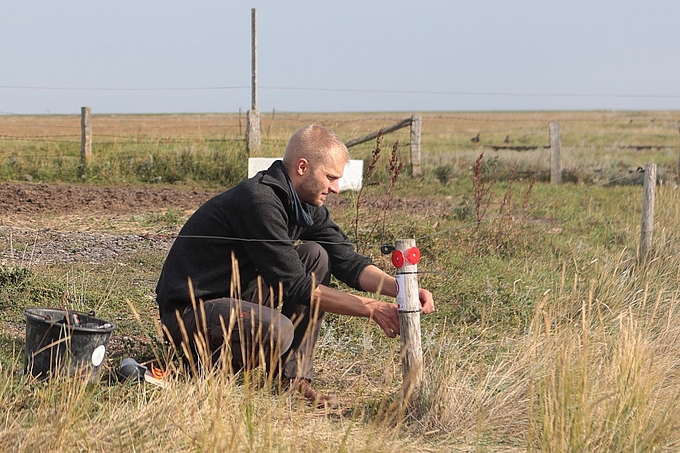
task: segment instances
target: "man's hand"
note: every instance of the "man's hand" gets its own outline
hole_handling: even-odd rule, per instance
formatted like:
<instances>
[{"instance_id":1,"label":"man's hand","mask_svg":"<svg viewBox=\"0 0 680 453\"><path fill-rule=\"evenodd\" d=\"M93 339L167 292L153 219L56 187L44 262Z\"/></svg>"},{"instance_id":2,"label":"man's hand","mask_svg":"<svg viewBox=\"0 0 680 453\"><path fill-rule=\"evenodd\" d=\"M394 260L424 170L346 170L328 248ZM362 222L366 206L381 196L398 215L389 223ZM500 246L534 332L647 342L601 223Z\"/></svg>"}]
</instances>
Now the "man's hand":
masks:
<instances>
[{"instance_id":1,"label":"man's hand","mask_svg":"<svg viewBox=\"0 0 680 453\"><path fill-rule=\"evenodd\" d=\"M400 334L400 327L398 315L398 306L395 304L386 302L374 301L368 304L367 304L371 312L370 318L374 320L384 331L388 337L393 338Z\"/></svg>"},{"instance_id":2,"label":"man's hand","mask_svg":"<svg viewBox=\"0 0 680 453\"><path fill-rule=\"evenodd\" d=\"M387 274L383 271L373 265L369 265L364 269L360 275L360 284L363 289L369 292L373 292L396 298L397 286L396 281L394 277ZM418 293L422 312L424 314L429 314L435 311L433 298L432 294L426 289L420 288Z\"/></svg>"},{"instance_id":3,"label":"man's hand","mask_svg":"<svg viewBox=\"0 0 680 453\"><path fill-rule=\"evenodd\" d=\"M314 299L322 311L343 315L368 317L375 321L384 331L388 337L393 338L400 334L398 310L398 305L393 303L379 301L368 297L346 293L320 284L314 291ZM432 295L428 290L420 288L418 292L422 313L427 314L434 312L434 304Z\"/></svg>"},{"instance_id":4,"label":"man's hand","mask_svg":"<svg viewBox=\"0 0 680 453\"><path fill-rule=\"evenodd\" d=\"M421 308L423 314L429 314L435 311L434 303L432 294L427 290L419 287L419 297Z\"/></svg>"},{"instance_id":5,"label":"man's hand","mask_svg":"<svg viewBox=\"0 0 680 453\"><path fill-rule=\"evenodd\" d=\"M384 330L388 337L393 338L400 334L400 328L398 312L398 306L393 303L374 301L367 304L371 311L371 318ZM435 312L434 303L432 294L427 289L419 288L419 298L423 315Z\"/></svg>"}]
</instances>

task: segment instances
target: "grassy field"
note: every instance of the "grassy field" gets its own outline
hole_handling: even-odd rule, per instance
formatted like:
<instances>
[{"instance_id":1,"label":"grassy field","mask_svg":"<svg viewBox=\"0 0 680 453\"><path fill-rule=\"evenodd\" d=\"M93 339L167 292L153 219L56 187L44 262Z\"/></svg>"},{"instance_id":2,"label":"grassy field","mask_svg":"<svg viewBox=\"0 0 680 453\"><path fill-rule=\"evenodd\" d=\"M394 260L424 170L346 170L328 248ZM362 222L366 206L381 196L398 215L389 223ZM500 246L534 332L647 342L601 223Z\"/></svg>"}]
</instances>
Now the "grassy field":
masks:
<instances>
[{"instance_id":1,"label":"grassy field","mask_svg":"<svg viewBox=\"0 0 680 453\"><path fill-rule=\"evenodd\" d=\"M360 249L385 269L391 269L388 257L380 255L379 244L415 237L422 254L419 283L433 292L438 311L422 319L425 382L418 400L409 406L402 404L399 346L368 321L329 315L321 333L316 363L318 388L338 394L345 408L327 413L307 406L298 396L275 388L261 371L233 377L219 371L195 378L177 371L168 390L116 380L120 357L157 358L174 367L159 339L152 294L165 254L136 254L101 263L0 265L0 402L5 412L0 430L0 450L117 451L427 452L432 451L678 451L680 445L680 190L678 185L679 112L442 112L423 115L423 177L411 178L406 170L395 179L387 163L394 142L399 140L397 155L408 165L408 129L384 137L378 168L362 193L342 193L331 204L334 217ZM89 185L222 189L245 177L244 125L237 115L94 116L94 163L79 170L79 116L0 117L0 181L33 181ZM55 306L97 311L98 315L116 323L114 354L108 356L100 380L95 383L65 378L40 383L23 375L23 309L33 306ZM289 134L306 123L323 123L349 141L411 114L275 114L262 114L263 156L279 156ZM111 234L176 231L189 213L169 211L136 213L115 221L100 212L67 219L71 232L87 222L89 232L99 225ZM659 165L653 248L647 261L638 260L642 197L641 176L634 170L649 163ZM561 121L565 184L549 185L548 124ZM63 217L21 218L21 224L65 229ZM375 142L351 149L352 157L370 160ZM495 150L508 139L509 145L537 147L527 151ZM479 132L480 143L469 141Z\"/></svg>"},{"instance_id":2,"label":"grassy field","mask_svg":"<svg viewBox=\"0 0 680 453\"><path fill-rule=\"evenodd\" d=\"M138 183L174 184L187 183L221 187L232 185L245 176L245 118L237 114L186 115L92 115L93 159L88 169L79 168L81 131L79 115L44 116L0 116L0 179L5 180L64 181L106 185ZM522 173L537 173L543 179L548 178L550 166L548 125L552 120L560 123L562 143L562 165L566 180L598 184L621 178L647 162L657 163L662 178L678 172L678 149L680 141L678 112L433 112L422 115L422 168L444 181L465 173L480 153L507 170L513 168ZM347 141L388 126L412 115L403 113L338 114L296 114L271 112L261 114L262 149L251 157L280 156L289 136L303 124L320 123L332 129ZM405 128L389 135L389 141L399 141L405 162L409 164L409 129ZM352 158L369 159L374 145L369 142L351 149ZM501 147L524 148L520 152ZM478 133L478 143L470 142Z\"/></svg>"}]
</instances>

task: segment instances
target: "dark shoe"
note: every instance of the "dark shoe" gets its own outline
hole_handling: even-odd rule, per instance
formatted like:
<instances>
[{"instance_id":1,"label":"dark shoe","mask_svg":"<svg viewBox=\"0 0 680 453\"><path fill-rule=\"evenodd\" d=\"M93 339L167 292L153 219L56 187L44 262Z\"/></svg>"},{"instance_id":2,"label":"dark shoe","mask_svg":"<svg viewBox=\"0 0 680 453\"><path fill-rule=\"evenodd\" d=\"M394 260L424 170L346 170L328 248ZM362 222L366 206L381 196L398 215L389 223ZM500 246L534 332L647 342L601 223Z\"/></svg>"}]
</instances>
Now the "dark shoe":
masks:
<instances>
[{"instance_id":1,"label":"dark shoe","mask_svg":"<svg viewBox=\"0 0 680 453\"><path fill-rule=\"evenodd\" d=\"M334 395L322 395L317 393L313 388L309 379L299 378L294 379L290 379L290 388L291 388L297 391L311 404L320 409L338 409L341 407L339 402Z\"/></svg>"}]
</instances>

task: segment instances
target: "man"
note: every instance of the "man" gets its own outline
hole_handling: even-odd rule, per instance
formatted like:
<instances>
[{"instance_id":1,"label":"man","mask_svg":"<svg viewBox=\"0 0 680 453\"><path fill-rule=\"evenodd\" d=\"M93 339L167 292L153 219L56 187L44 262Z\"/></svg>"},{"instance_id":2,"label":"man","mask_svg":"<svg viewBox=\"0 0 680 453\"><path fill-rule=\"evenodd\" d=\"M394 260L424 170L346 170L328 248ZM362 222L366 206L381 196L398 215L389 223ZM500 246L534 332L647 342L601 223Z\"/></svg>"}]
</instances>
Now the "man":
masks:
<instances>
[{"instance_id":1,"label":"man","mask_svg":"<svg viewBox=\"0 0 680 453\"><path fill-rule=\"evenodd\" d=\"M299 130L290 138L282 161L276 161L266 170L211 199L194 213L181 230L167 257L156 290L161 320L175 346L194 352L204 346L214 355L226 345L232 355L231 364L235 369L249 368L262 363L274 370L281 355L280 374L309 400L320 405L336 405L335 397L318 395L312 387L314 349L324 312L371 318L392 338L399 334L398 305L340 291L329 286L331 274L354 289L395 297L397 289L395 279L373 265L370 259L356 253L348 238L331 219L324 202L329 193L339 193L339 182L350 154L343 142L332 131L317 125L310 125ZM419 293L423 314L435 311L430 291L420 288ZM282 301L281 314L275 309Z\"/></svg>"}]
</instances>

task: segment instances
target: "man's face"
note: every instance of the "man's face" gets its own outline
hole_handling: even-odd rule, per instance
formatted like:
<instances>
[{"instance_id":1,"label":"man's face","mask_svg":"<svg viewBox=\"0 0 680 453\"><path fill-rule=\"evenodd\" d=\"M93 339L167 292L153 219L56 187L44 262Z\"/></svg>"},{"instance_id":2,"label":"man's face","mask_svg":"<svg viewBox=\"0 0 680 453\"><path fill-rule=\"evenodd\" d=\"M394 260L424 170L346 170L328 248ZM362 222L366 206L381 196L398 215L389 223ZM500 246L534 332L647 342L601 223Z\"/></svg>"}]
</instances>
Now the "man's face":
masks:
<instances>
[{"instance_id":1,"label":"man's face","mask_svg":"<svg viewBox=\"0 0 680 453\"><path fill-rule=\"evenodd\" d=\"M302 202L315 206L319 206L323 205L329 193L339 193L339 180L343 174L346 162L342 159L335 159L329 158L323 163L310 167L303 177L297 190L298 196Z\"/></svg>"}]
</instances>

